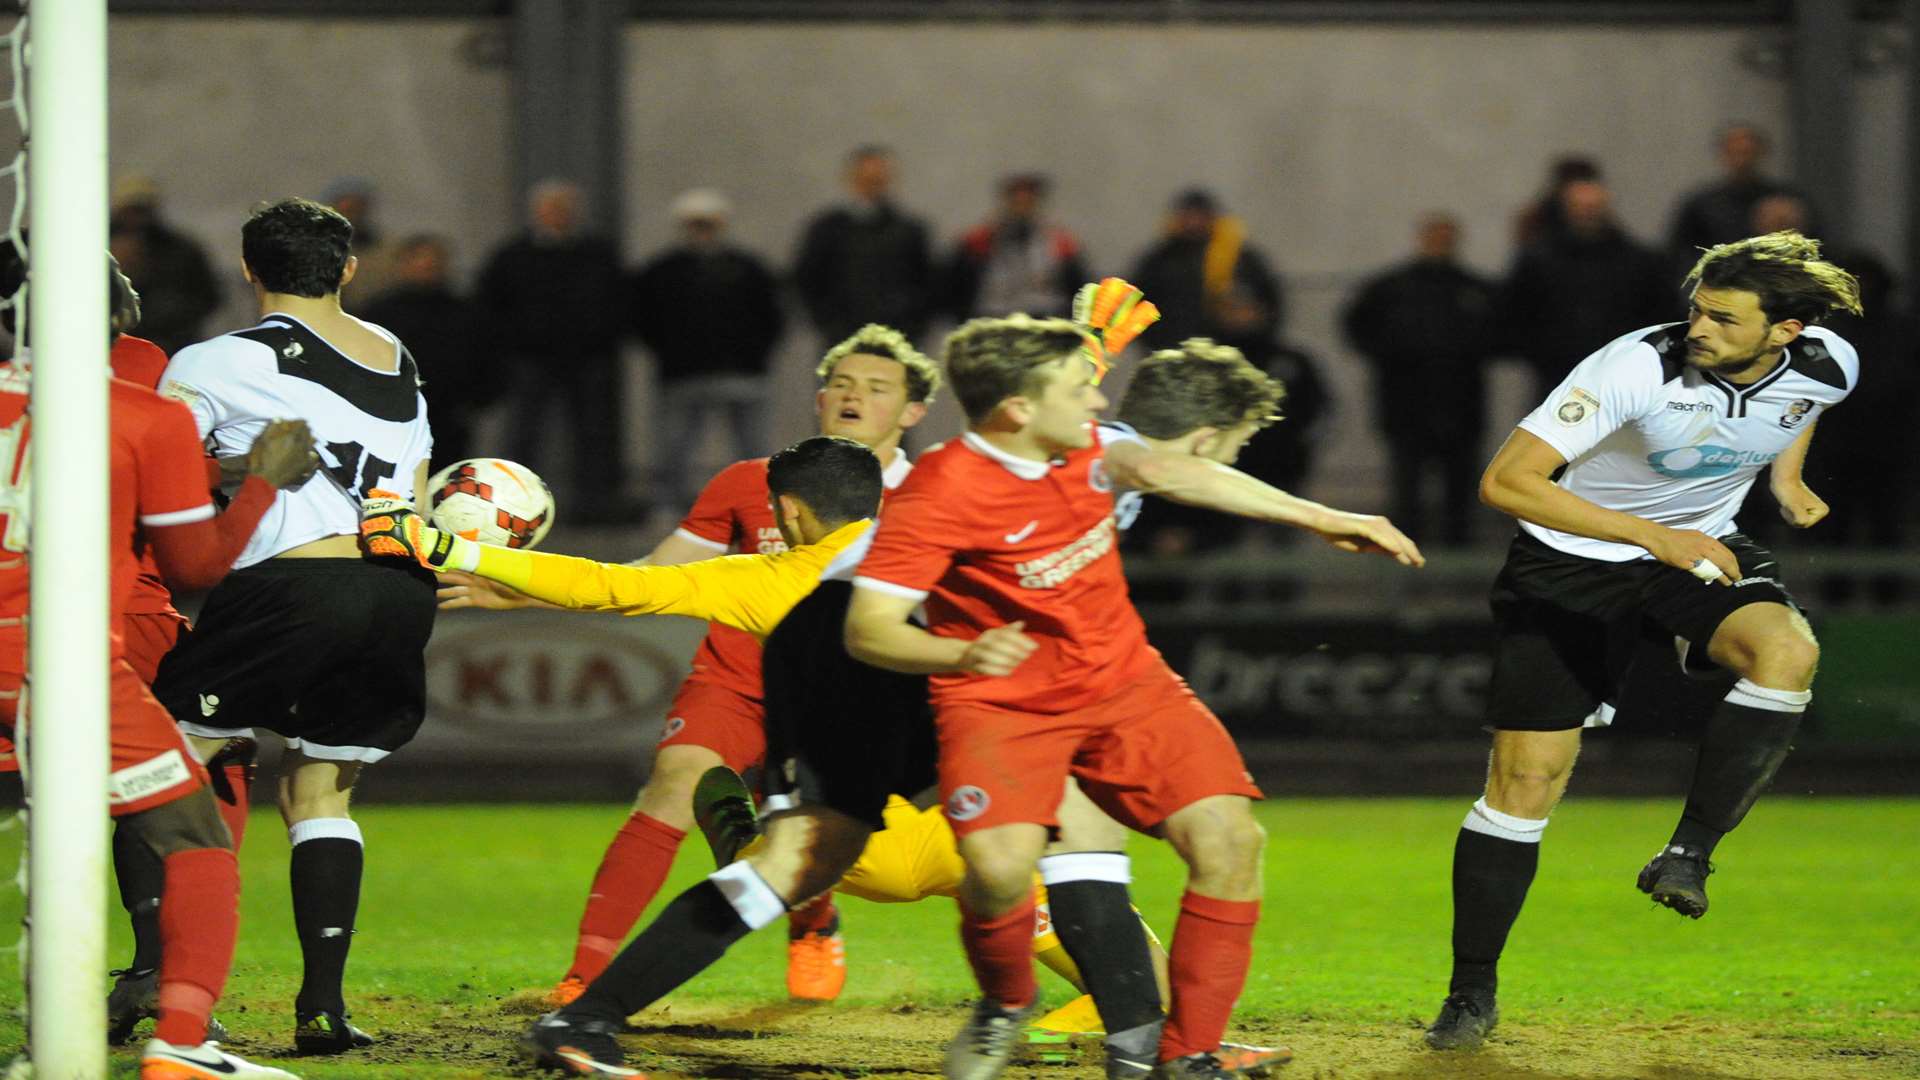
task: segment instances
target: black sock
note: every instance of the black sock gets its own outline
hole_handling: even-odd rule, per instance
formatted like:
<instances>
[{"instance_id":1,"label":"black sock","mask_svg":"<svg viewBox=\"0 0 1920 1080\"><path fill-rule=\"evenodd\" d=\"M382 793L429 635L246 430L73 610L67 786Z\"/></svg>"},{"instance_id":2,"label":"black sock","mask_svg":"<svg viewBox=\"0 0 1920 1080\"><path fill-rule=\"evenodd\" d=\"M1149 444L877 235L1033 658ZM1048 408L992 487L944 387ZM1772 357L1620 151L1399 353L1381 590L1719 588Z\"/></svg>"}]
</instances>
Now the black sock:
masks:
<instances>
[{"instance_id":1,"label":"black sock","mask_svg":"<svg viewBox=\"0 0 1920 1080\"><path fill-rule=\"evenodd\" d=\"M293 844L290 860L290 879L294 920L305 963L302 983L296 998L296 1011L302 1013L325 1011L344 1013L343 978L357 911L364 860L364 846L357 840L325 835Z\"/></svg>"},{"instance_id":2,"label":"black sock","mask_svg":"<svg viewBox=\"0 0 1920 1080\"><path fill-rule=\"evenodd\" d=\"M1454 916L1452 942L1454 960L1449 993L1472 993L1479 996L1492 996L1497 989L1497 964L1510 930L1521 909L1538 864L1539 842L1521 842L1463 828L1458 834L1453 865Z\"/></svg>"},{"instance_id":3,"label":"black sock","mask_svg":"<svg viewBox=\"0 0 1920 1080\"><path fill-rule=\"evenodd\" d=\"M1723 701L1714 709L1698 751L1695 774L1680 823L1670 843L1700 848L1710 855L1718 841L1740 823L1786 758L1803 714Z\"/></svg>"},{"instance_id":4,"label":"black sock","mask_svg":"<svg viewBox=\"0 0 1920 1080\"><path fill-rule=\"evenodd\" d=\"M1108 1033L1118 1033L1161 1020L1163 1011L1145 930L1131 905L1127 886L1116 882L1092 880L1068 880L1047 885L1048 904L1053 928L1081 973Z\"/></svg>"},{"instance_id":5,"label":"black sock","mask_svg":"<svg viewBox=\"0 0 1920 1080\"><path fill-rule=\"evenodd\" d=\"M657 918L618 954L605 971L591 983L583 995L561 1012L568 1017L607 1019L622 1022L716 962L730 946L751 932L716 883L708 879L690 888L671 901Z\"/></svg>"},{"instance_id":6,"label":"black sock","mask_svg":"<svg viewBox=\"0 0 1920 1080\"><path fill-rule=\"evenodd\" d=\"M132 971L156 970L160 963L161 947L158 912L165 876L164 863L138 834L137 829L127 827L123 821L117 821L112 836L111 852L121 903L128 914L134 937L134 956L129 966Z\"/></svg>"}]
</instances>

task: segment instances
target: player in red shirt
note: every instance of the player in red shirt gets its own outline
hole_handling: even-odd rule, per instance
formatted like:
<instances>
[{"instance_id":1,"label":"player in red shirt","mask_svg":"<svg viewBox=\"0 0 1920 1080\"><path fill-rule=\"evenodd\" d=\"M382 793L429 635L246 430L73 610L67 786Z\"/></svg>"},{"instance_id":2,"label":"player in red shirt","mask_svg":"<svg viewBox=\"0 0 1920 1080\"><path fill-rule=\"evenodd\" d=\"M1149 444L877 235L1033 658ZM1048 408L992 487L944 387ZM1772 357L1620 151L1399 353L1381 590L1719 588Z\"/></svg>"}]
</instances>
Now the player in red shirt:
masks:
<instances>
[{"instance_id":1,"label":"player in red shirt","mask_svg":"<svg viewBox=\"0 0 1920 1080\"><path fill-rule=\"evenodd\" d=\"M659 889L693 820L690 797L701 774L722 763L740 773L760 763L766 750L759 642L742 631L715 624L693 658L692 671L673 700L652 769L629 817L610 844L595 875L579 930L572 965L548 998L554 1006L568 1005L603 971ZM872 323L827 352L819 366L816 405L820 433L861 441L881 459L885 487L897 487L912 467L900 445L906 430L920 423L940 382L940 370L896 331ZM679 565L730 552L773 554L787 549L768 503L766 457L728 465L708 483L679 527L642 561L651 565ZM788 990L798 1000L833 1001L845 983L845 964L836 911L829 896L790 913Z\"/></svg>"},{"instance_id":2,"label":"player in red shirt","mask_svg":"<svg viewBox=\"0 0 1920 1080\"><path fill-rule=\"evenodd\" d=\"M1115 541L1113 491L1131 489L1178 498L1188 495L1154 473L1165 459L1147 451L1108 457L1091 422L1106 402L1094 384L1105 355L1074 322L1016 317L970 321L947 340L947 372L970 422L965 436L923 453L908 481L892 496L858 576L845 639L854 658L882 667L929 674L939 736L941 792L968 869L962 887L963 941L984 994L968 1026L948 1049L946 1076L970 1080L998 1076L1037 997L1027 950L1034 926L1031 873L1060 820L1055 811L1068 775L1116 820L1170 841L1191 869L1171 952L1172 1003L1167 1017L1122 1030L1109 1018L1109 1074L1172 1078L1237 1076L1269 1062L1217 1052L1247 969L1259 906L1263 833L1249 806L1259 794L1227 732L1151 646L1128 596ZM1272 505L1263 516L1312 530L1344 549L1380 551L1417 566L1420 553L1389 522L1293 500ZM924 602L927 630L907 619Z\"/></svg>"},{"instance_id":3,"label":"player in red shirt","mask_svg":"<svg viewBox=\"0 0 1920 1080\"><path fill-rule=\"evenodd\" d=\"M146 388L115 379L110 385L112 579L110 811L163 862L166 885L160 919L162 950L158 980L159 1022L143 1056L142 1075L153 1080L227 1077L284 1080L292 1074L234 1058L207 1039L206 1023L228 975L237 928L239 877L229 835L207 790L207 775L179 731L129 663L121 626L143 553L178 587L201 589L220 581L273 499L274 487L295 485L311 476L318 462L304 421L269 425L249 455L248 476L226 514L218 515L210 499L200 443L189 412ZM9 737L25 737L28 718L24 700L29 600L30 365L23 351L0 369L0 506L6 508L0 540L0 725ZM26 268L11 244L0 256L0 296L16 290ZM110 272L116 292L131 291L115 265Z\"/></svg>"}]
</instances>

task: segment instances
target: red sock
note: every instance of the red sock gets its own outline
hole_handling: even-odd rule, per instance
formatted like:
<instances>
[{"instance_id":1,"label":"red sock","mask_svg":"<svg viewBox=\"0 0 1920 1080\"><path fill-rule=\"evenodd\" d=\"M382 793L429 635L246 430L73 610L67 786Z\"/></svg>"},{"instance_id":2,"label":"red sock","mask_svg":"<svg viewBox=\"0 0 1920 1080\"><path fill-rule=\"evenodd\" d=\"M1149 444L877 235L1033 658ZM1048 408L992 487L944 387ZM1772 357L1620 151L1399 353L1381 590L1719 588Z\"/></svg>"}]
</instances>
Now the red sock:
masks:
<instances>
[{"instance_id":1,"label":"red sock","mask_svg":"<svg viewBox=\"0 0 1920 1080\"><path fill-rule=\"evenodd\" d=\"M162 953L158 977L159 1014L154 1036L170 1043L185 1046L204 1043L207 1020L228 976L234 952L238 921L239 877L236 858L230 850L211 848L177 852L164 859L165 874L159 918Z\"/></svg>"},{"instance_id":2,"label":"red sock","mask_svg":"<svg viewBox=\"0 0 1920 1080\"><path fill-rule=\"evenodd\" d=\"M1259 916L1261 902L1221 900L1189 891L1184 894L1169 956L1169 977L1172 1001L1158 1056L1164 1061L1192 1054L1217 1050L1250 967L1252 938Z\"/></svg>"},{"instance_id":3,"label":"red sock","mask_svg":"<svg viewBox=\"0 0 1920 1080\"><path fill-rule=\"evenodd\" d=\"M832 894L828 893L805 905L789 912L789 940L800 938L810 933L824 933L834 926L839 915L832 899Z\"/></svg>"},{"instance_id":4,"label":"red sock","mask_svg":"<svg viewBox=\"0 0 1920 1080\"><path fill-rule=\"evenodd\" d=\"M230 803L220 798L214 799L216 808L231 833L234 852L240 850L245 832L250 804L249 786L253 770L249 763L230 762L221 767L234 797L234 802Z\"/></svg>"},{"instance_id":5,"label":"red sock","mask_svg":"<svg viewBox=\"0 0 1920 1080\"><path fill-rule=\"evenodd\" d=\"M685 832L635 810L610 843L595 876L580 924L573 964L568 974L590 982L606 968L618 948L660 888L671 867Z\"/></svg>"},{"instance_id":6,"label":"red sock","mask_svg":"<svg viewBox=\"0 0 1920 1080\"><path fill-rule=\"evenodd\" d=\"M961 936L968 958L984 996L1007 1008L1025 1007L1037 997L1037 986L1033 970L1032 945L1035 928L1035 905L1030 891L1017 907L1000 916L988 919L976 919L962 906Z\"/></svg>"}]
</instances>

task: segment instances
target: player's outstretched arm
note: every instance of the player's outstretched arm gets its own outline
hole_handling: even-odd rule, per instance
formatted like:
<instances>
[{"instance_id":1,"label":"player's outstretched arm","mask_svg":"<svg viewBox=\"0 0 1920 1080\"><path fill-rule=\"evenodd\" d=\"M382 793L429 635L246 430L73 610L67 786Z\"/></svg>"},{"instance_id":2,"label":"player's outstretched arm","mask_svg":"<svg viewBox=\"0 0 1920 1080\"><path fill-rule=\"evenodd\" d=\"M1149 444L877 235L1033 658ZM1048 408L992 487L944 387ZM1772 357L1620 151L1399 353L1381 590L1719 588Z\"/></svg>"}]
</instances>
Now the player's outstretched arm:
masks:
<instances>
[{"instance_id":1,"label":"player's outstretched arm","mask_svg":"<svg viewBox=\"0 0 1920 1080\"><path fill-rule=\"evenodd\" d=\"M1289 525L1309 531L1343 551L1381 553L1409 566L1423 566L1425 561L1416 544L1382 516L1345 512L1293 495L1230 466L1193 455L1155 449L1133 442L1118 442L1108 447L1105 456L1115 486L1263 522Z\"/></svg>"},{"instance_id":2,"label":"player's outstretched arm","mask_svg":"<svg viewBox=\"0 0 1920 1080\"><path fill-rule=\"evenodd\" d=\"M845 624L844 641L850 656L869 665L911 674L962 672L991 676L1009 675L1038 647L1034 639L1025 634L1022 620L990 629L971 640L936 636L908 621L919 600L857 585L853 592Z\"/></svg>"},{"instance_id":3,"label":"player's outstretched arm","mask_svg":"<svg viewBox=\"0 0 1920 1080\"><path fill-rule=\"evenodd\" d=\"M761 636L767 635L792 606L814 588L832 553L814 545L775 555L737 555L672 567L637 567L546 553L483 545L430 527L409 504L387 493L374 491L363 503L362 534L364 547L370 555L409 558L437 572L458 571L498 583L528 597L568 609L633 614L677 614L715 621Z\"/></svg>"},{"instance_id":4,"label":"player's outstretched arm","mask_svg":"<svg viewBox=\"0 0 1920 1080\"><path fill-rule=\"evenodd\" d=\"M302 420L277 420L268 424L241 460L245 462L244 480L224 512L195 520L162 523L143 515L142 525L161 577L172 589L198 592L219 584L251 538L265 512L273 505L276 491L305 483L319 466L309 426ZM198 489L204 498L205 465L192 426L184 421L164 434L169 443L143 448L142 467L149 473L171 473L169 485L185 491Z\"/></svg>"},{"instance_id":5,"label":"player's outstretched arm","mask_svg":"<svg viewBox=\"0 0 1920 1080\"><path fill-rule=\"evenodd\" d=\"M1815 426L1810 423L1805 431L1773 461L1769 471L1769 485L1784 520L1796 528L1808 528L1825 518L1829 512L1829 506L1804 482L1803 471Z\"/></svg>"},{"instance_id":6,"label":"player's outstretched arm","mask_svg":"<svg viewBox=\"0 0 1920 1080\"><path fill-rule=\"evenodd\" d=\"M1603 508L1558 486L1551 477L1567 461L1553 446L1523 428L1516 428L1488 466L1480 485L1480 497L1486 505L1526 521L1563 532L1642 547L1663 563L1698 574L1704 580L1730 584L1741 577L1736 557L1716 539L1696 530L1675 530L1636 516ZM1721 571L1717 577L1707 576L1713 567Z\"/></svg>"}]
</instances>

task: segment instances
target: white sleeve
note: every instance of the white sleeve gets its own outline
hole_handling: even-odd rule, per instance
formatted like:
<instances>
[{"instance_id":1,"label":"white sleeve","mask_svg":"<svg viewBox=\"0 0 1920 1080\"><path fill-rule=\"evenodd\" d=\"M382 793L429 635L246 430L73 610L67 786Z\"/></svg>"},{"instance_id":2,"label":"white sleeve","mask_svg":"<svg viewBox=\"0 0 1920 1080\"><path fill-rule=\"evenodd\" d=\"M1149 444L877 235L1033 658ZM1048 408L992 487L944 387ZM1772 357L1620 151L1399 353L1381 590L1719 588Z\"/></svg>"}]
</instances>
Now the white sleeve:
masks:
<instances>
[{"instance_id":1,"label":"white sleeve","mask_svg":"<svg viewBox=\"0 0 1920 1080\"><path fill-rule=\"evenodd\" d=\"M220 337L182 349L171 359L160 380L160 395L183 402L193 414L199 435L204 439L221 427L250 418L237 409L233 391L236 384L237 369L248 361L247 352L265 347L236 338Z\"/></svg>"},{"instance_id":2,"label":"white sleeve","mask_svg":"<svg viewBox=\"0 0 1920 1080\"><path fill-rule=\"evenodd\" d=\"M1570 462L1597 446L1604 438L1643 415L1655 404L1663 382L1660 355L1637 334L1613 342L1583 360L1537 409L1521 420L1518 426L1548 443Z\"/></svg>"},{"instance_id":3,"label":"white sleeve","mask_svg":"<svg viewBox=\"0 0 1920 1080\"><path fill-rule=\"evenodd\" d=\"M1122 442L1130 442L1146 445L1144 440L1133 427L1122 422L1108 420L1095 423L1095 431L1099 444L1103 447Z\"/></svg>"}]
</instances>

